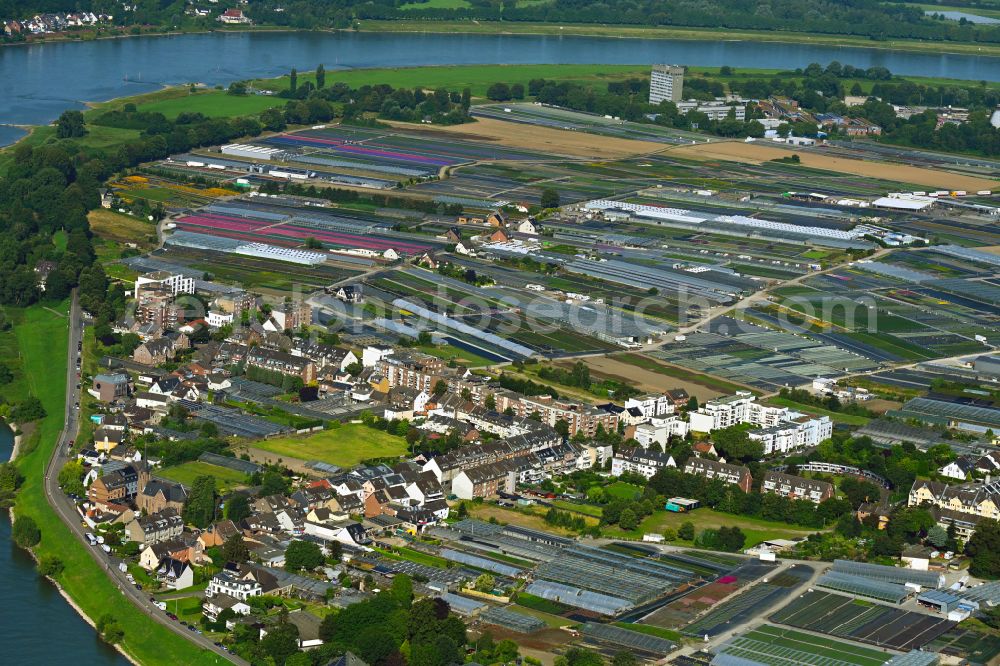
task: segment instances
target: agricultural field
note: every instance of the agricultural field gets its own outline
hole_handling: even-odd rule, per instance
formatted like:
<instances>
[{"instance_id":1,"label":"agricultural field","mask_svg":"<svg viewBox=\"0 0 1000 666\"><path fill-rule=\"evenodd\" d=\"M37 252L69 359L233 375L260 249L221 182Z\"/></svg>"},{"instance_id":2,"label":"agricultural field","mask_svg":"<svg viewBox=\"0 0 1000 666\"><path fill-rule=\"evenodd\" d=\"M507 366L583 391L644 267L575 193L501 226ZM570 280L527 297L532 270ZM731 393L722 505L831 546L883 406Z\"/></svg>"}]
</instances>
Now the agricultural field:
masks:
<instances>
[{"instance_id":1,"label":"agricultural field","mask_svg":"<svg viewBox=\"0 0 1000 666\"><path fill-rule=\"evenodd\" d=\"M91 231L100 239L109 241L117 247L129 243L135 244L139 250L148 250L156 245L156 230L153 223L133 216L106 209L100 208L89 212L88 219Z\"/></svg>"},{"instance_id":2,"label":"agricultural field","mask_svg":"<svg viewBox=\"0 0 1000 666\"><path fill-rule=\"evenodd\" d=\"M181 113L199 113L212 118L222 117L224 118L259 114L267 109L284 106L287 100L270 96L250 95L229 95L224 91L199 89L194 92L181 96L149 102L138 106L138 111L152 113L161 113L168 119L174 119Z\"/></svg>"},{"instance_id":3,"label":"agricultural field","mask_svg":"<svg viewBox=\"0 0 1000 666\"><path fill-rule=\"evenodd\" d=\"M407 445L403 438L360 424L345 424L313 434L301 436L278 437L253 442L253 447L280 456L289 457L307 461L315 460L339 466L343 468L351 468L366 460L386 458L397 458L407 453Z\"/></svg>"},{"instance_id":4,"label":"agricultural field","mask_svg":"<svg viewBox=\"0 0 1000 666\"><path fill-rule=\"evenodd\" d=\"M247 486L247 476L240 472L223 467L200 461L191 461L178 465L158 470L156 475L182 484L190 488L198 476L212 476L216 482L216 487L221 493L226 493L236 488Z\"/></svg>"},{"instance_id":5,"label":"agricultural field","mask_svg":"<svg viewBox=\"0 0 1000 666\"><path fill-rule=\"evenodd\" d=\"M956 624L944 617L914 612L872 603L832 593L813 590L807 592L770 617L771 621L807 630L902 651L921 648L953 628Z\"/></svg>"},{"instance_id":6,"label":"agricultural field","mask_svg":"<svg viewBox=\"0 0 1000 666\"><path fill-rule=\"evenodd\" d=\"M764 625L730 640L715 652L741 658L749 659L772 666L799 666L806 663L822 663L823 659L836 660L838 664L854 666L880 666L885 662L886 656L882 651L853 645L800 632L782 629L768 625Z\"/></svg>"}]
</instances>

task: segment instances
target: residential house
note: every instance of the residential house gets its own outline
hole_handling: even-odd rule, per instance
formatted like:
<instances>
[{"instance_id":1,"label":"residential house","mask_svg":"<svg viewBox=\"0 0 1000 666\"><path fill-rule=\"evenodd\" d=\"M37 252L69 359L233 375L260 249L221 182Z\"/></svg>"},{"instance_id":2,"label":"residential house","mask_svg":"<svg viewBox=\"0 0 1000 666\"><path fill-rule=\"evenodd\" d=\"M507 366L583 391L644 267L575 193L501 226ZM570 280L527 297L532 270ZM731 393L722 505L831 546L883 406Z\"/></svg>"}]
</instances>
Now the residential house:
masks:
<instances>
[{"instance_id":1,"label":"residential house","mask_svg":"<svg viewBox=\"0 0 1000 666\"><path fill-rule=\"evenodd\" d=\"M135 519L126 525L126 534L130 540L144 545L169 541L180 538L183 532L184 522L178 512L171 508Z\"/></svg>"},{"instance_id":2,"label":"residential house","mask_svg":"<svg viewBox=\"0 0 1000 666\"><path fill-rule=\"evenodd\" d=\"M692 474L722 481L727 484L735 485L745 492L749 492L752 486L752 477L750 471L747 467L725 463L705 458L692 457L687 462L683 470L687 474Z\"/></svg>"},{"instance_id":3,"label":"residential house","mask_svg":"<svg viewBox=\"0 0 1000 666\"><path fill-rule=\"evenodd\" d=\"M99 507L106 507L111 504L120 505L131 503L135 498L145 487L149 479L149 472L144 463L137 464L127 464L111 472L98 477L93 481L88 489L88 500L93 504Z\"/></svg>"},{"instance_id":4,"label":"residential house","mask_svg":"<svg viewBox=\"0 0 1000 666\"><path fill-rule=\"evenodd\" d=\"M977 462L966 456L961 456L938 469L938 473L943 476L961 481L965 481L969 480L972 474L977 468Z\"/></svg>"},{"instance_id":5,"label":"residential house","mask_svg":"<svg viewBox=\"0 0 1000 666\"><path fill-rule=\"evenodd\" d=\"M159 564L156 570L157 577L168 589L175 590L179 590L188 588L194 585L194 572L189 562L179 560L169 557L165 557Z\"/></svg>"},{"instance_id":6,"label":"residential house","mask_svg":"<svg viewBox=\"0 0 1000 666\"><path fill-rule=\"evenodd\" d=\"M128 375L124 373L118 373L108 374L102 373L95 376L92 383L92 387L88 391L92 396L105 403L109 403L127 399L131 392L132 384Z\"/></svg>"},{"instance_id":7,"label":"residential house","mask_svg":"<svg viewBox=\"0 0 1000 666\"><path fill-rule=\"evenodd\" d=\"M243 601L255 596L262 596L264 591L260 583L251 578L244 578L229 570L224 570L211 578L206 593L206 598L213 598L219 595L228 596Z\"/></svg>"},{"instance_id":8,"label":"residential house","mask_svg":"<svg viewBox=\"0 0 1000 666\"><path fill-rule=\"evenodd\" d=\"M761 488L762 493L775 494L786 498L798 500L802 499L811 501L818 504L835 496L834 486L830 483L823 481L818 481L775 471L767 471L762 481Z\"/></svg>"},{"instance_id":9,"label":"residential house","mask_svg":"<svg viewBox=\"0 0 1000 666\"><path fill-rule=\"evenodd\" d=\"M622 448L612 458L611 476L618 477L625 473L640 474L648 479L655 475L660 469L671 468L676 468L676 463L671 455L655 449L649 450L641 448Z\"/></svg>"}]
</instances>

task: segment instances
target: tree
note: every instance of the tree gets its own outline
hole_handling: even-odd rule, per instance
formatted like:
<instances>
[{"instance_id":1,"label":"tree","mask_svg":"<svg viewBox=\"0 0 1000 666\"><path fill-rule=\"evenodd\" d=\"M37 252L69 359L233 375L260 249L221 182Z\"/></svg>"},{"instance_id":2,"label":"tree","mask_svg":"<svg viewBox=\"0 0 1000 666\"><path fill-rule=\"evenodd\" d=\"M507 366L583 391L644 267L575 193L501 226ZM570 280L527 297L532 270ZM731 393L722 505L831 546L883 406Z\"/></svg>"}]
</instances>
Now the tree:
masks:
<instances>
[{"instance_id":1,"label":"tree","mask_svg":"<svg viewBox=\"0 0 1000 666\"><path fill-rule=\"evenodd\" d=\"M235 523L247 518L251 515L251 509L249 500L247 496L242 494L236 494L229 499L225 506L225 517Z\"/></svg>"},{"instance_id":2,"label":"tree","mask_svg":"<svg viewBox=\"0 0 1000 666\"><path fill-rule=\"evenodd\" d=\"M494 395L491 393L486 396L484 402L484 408L490 411L495 411L497 406L496 401Z\"/></svg>"},{"instance_id":3,"label":"tree","mask_svg":"<svg viewBox=\"0 0 1000 666\"><path fill-rule=\"evenodd\" d=\"M715 447L728 461L738 460L744 463L760 459L763 455L763 443L750 438L747 430L741 425L738 425L712 431L712 440Z\"/></svg>"},{"instance_id":4,"label":"tree","mask_svg":"<svg viewBox=\"0 0 1000 666\"><path fill-rule=\"evenodd\" d=\"M18 469L15 464L8 462L0 463L0 492L12 493L18 489L23 482L24 478Z\"/></svg>"},{"instance_id":5,"label":"tree","mask_svg":"<svg viewBox=\"0 0 1000 666\"><path fill-rule=\"evenodd\" d=\"M635 512L630 508L626 508L620 513L619 524L622 530L631 531L638 527L638 518Z\"/></svg>"},{"instance_id":6,"label":"tree","mask_svg":"<svg viewBox=\"0 0 1000 666\"><path fill-rule=\"evenodd\" d=\"M63 562L59 557L52 555L44 555L39 559L38 566L39 574L49 577L56 577L63 571L65 566Z\"/></svg>"},{"instance_id":7,"label":"tree","mask_svg":"<svg viewBox=\"0 0 1000 666\"><path fill-rule=\"evenodd\" d=\"M982 518L978 522L975 530L966 545L966 553L971 557L970 572L975 577L994 579L1000 577L1000 522L994 519Z\"/></svg>"},{"instance_id":8,"label":"tree","mask_svg":"<svg viewBox=\"0 0 1000 666\"><path fill-rule=\"evenodd\" d=\"M304 243L306 248L311 249L323 249L324 247L323 243L314 237L312 236L306 238Z\"/></svg>"},{"instance_id":9,"label":"tree","mask_svg":"<svg viewBox=\"0 0 1000 666\"><path fill-rule=\"evenodd\" d=\"M58 483L66 494L85 495L85 490L82 481L85 471L81 461L75 460L69 460L60 471L58 477Z\"/></svg>"},{"instance_id":10,"label":"tree","mask_svg":"<svg viewBox=\"0 0 1000 666\"><path fill-rule=\"evenodd\" d=\"M946 529L939 525L935 525L928 530L926 541L938 548L942 548L946 546L948 542L948 535Z\"/></svg>"},{"instance_id":11,"label":"tree","mask_svg":"<svg viewBox=\"0 0 1000 666\"><path fill-rule=\"evenodd\" d=\"M57 120L56 125L56 136L59 138L78 138L86 135L87 131L85 125L84 117L81 111L77 110L67 110L62 113Z\"/></svg>"},{"instance_id":12,"label":"tree","mask_svg":"<svg viewBox=\"0 0 1000 666\"><path fill-rule=\"evenodd\" d=\"M490 592L495 588L496 582L494 577L488 573L484 573L477 578L474 584L475 589L480 592Z\"/></svg>"},{"instance_id":13,"label":"tree","mask_svg":"<svg viewBox=\"0 0 1000 666\"><path fill-rule=\"evenodd\" d=\"M298 651L299 632L297 627L287 621L283 621L267 629L267 633L260 641L259 646L269 656L274 659L274 663L280 666L286 663L287 659Z\"/></svg>"},{"instance_id":14,"label":"tree","mask_svg":"<svg viewBox=\"0 0 1000 666\"><path fill-rule=\"evenodd\" d=\"M249 549L244 540L242 534L238 533L226 540L221 549L223 558L226 562L243 563L249 558Z\"/></svg>"},{"instance_id":15,"label":"tree","mask_svg":"<svg viewBox=\"0 0 1000 666\"><path fill-rule=\"evenodd\" d=\"M289 81L289 90L294 93L297 89L298 85L297 78L297 70L293 67L290 72Z\"/></svg>"},{"instance_id":16,"label":"tree","mask_svg":"<svg viewBox=\"0 0 1000 666\"><path fill-rule=\"evenodd\" d=\"M319 64L316 69L315 76L317 89L323 89L325 86L325 68L323 64Z\"/></svg>"},{"instance_id":17,"label":"tree","mask_svg":"<svg viewBox=\"0 0 1000 666\"><path fill-rule=\"evenodd\" d=\"M260 494L264 496L278 494L284 494L288 492L289 488L288 480L279 472L273 469L269 469L262 474Z\"/></svg>"},{"instance_id":18,"label":"tree","mask_svg":"<svg viewBox=\"0 0 1000 666\"><path fill-rule=\"evenodd\" d=\"M613 656L610 662L611 666L638 666L639 663L634 654L628 651L620 651Z\"/></svg>"},{"instance_id":19,"label":"tree","mask_svg":"<svg viewBox=\"0 0 1000 666\"><path fill-rule=\"evenodd\" d=\"M109 614L104 614L97 620L96 627L98 632L103 640L110 644L115 644L121 641L124 637L124 631L115 617Z\"/></svg>"},{"instance_id":20,"label":"tree","mask_svg":"<svg viewBox=\"0 0 1000 666\"><path fill-rule=\"evenodd\" d=\"M449 386L447 381L443 379L439 379L433 386L433 395L437 398L441 398L448 390Z\"/></svg>"},{"instance_id":21,"label":"tree","mask_svg":"<svg viewBox=\"0 0 1000 666\"><path fill-rule=\"evenodd\" d=\"M496 101L505 101L511 99L511 92L510 87L506 84L498 82L491 85L487 90L487 98Z\"/></svg>"},{"instance_id":22,"label":"tree","mask_svg":"<svg viewBox=\"0 0 1000 666\"><path fill-rule=\"evenodd\" d=\"M298 540L293 540L289 545L285 553L285 568L291 571L305 570L310 571L315 569L324 563L324 559L320 548L317 544L310 542Z\"/></svg>"},{"instance_id":23,"label":"tree","mask_svg":"<svg viewBox=\"0 0 1000 666\"><path fill-rule=\"evenodd\" d=\"M560 195L556 189L547 187L542 190L540 197L540 206L545 209L558 208L560 205Z\"/></svg>"},{"instance_id":24,"label":"tree","mask_svg":"<svg viewBox=\"0 0 1000 666\"><path fill-rule=\"evenodd\" d=\"M204 475L195 478L192 484L191 490L182 509L182 516L186 522L197 527L206 527L215 520L216 500L215 480L213 476Z\"/></svg>"},{"instance_id":25,"label":"tree","mask_svg":"<svg viewBox=\"0 0 1000 666\"><path fill-rule=\"evenodd\" d=\"M555 423L553 427L560 436L564 438L568 438L569 434L570 427L568 423L565 419L559 418Z\"/></svg>"},{"instance_id":26,"label":"tree","mask_svg":"<svg viewBox=\"0 0 1000 666\"><path fill-rule=\"evenodd\" d=\"M39 543L41 539L41 532L36 522L29 516L22 515L16 517L12 527L12 537L15 543L22 548L27 549L33 547Z\"/></svg>"},{"instance_id":27,"label":"tree","mask_svg":"<svg viewBox=\"0 0 1000 666\"><path fill-rule=\"evenodd\" d=\"M695 528L692 522L686 521L680 525L677 531L677 535L679 539L687 541L693 541L695 536Z\"/></svg>"},{"instance_id":28,"label":"tree","mask_svg":"<svg viewBox=\"0 0 1000 666\"><path fill-rule=\"evenodd\" d=\"M397 574L393 579L390 590L393 598L401 607L407 608L411 605L414 596L412 580L407 574Z\"/></svg>"}]
</instances>

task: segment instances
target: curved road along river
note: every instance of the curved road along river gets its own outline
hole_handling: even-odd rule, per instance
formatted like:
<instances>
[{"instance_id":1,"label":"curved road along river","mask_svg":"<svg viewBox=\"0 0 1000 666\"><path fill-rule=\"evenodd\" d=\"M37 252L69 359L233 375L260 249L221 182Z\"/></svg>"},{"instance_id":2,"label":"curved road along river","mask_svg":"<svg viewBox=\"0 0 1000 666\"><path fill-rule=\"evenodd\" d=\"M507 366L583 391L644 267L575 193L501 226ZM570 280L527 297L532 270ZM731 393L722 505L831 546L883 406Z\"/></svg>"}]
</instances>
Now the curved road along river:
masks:
<instances>
[{"instance_id":1,"label":"curved road along river","mask_svg":"<svg viewBox=\"0 0 1000 666\"><path fill-rule=\"evenodd\" d=\"M191 640L204 649L216 653L220 664L226 661L247 666L248 662L221 649L205 636L189 630L172 620L150 601L148 594L136 589L112 563L108 555L98 548L90 546L86 539L82 521L74 503L63 493L58 484L58 472L69 457L69 442L74 439L79 428L78 412L75 406L80 398L80 390L76 389L77 383L76 361L79 357L78 345L82 338L84 324L76 293L74 290L69 316L70 329L68 346L67 385L64 420L64 426L45 472L45 493L49 503L73 534L89 551L96 566L102 568L125 596L155 621L167 627L187 640Z\"/></svg>"}]
</instances>

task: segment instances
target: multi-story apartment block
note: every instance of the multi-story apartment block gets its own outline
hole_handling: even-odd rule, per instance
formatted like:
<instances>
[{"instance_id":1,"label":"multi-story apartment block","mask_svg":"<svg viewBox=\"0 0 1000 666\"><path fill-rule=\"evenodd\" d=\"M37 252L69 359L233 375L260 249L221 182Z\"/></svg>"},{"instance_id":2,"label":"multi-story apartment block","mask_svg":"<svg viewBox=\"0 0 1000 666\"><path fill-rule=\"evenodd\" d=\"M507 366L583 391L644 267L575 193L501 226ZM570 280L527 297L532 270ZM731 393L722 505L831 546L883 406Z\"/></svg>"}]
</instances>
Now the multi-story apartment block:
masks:
<instances>
[{"instance_id":1,"label":"multi-story apartment block","mask_svg":"<svg viewBox=\"0 0 1000 666\"><path fill-rule=\"evenodd\" d=\"M649 100L649 104L658 104L662 101L680 102L683 98L683 90L684 68L676 65L657 64L653 66L651 74Z\"/></svg>"},{"instance_id":2,"label":"multi-story apartment block","mask_svg":"<svg viewBox=\"0 0 1000 666\"><path fill-rule=\"evenodd\" d=\"M762 481L761 488L762 492L774 494L792 499L812 501L817 504L833 497L835 493L833 485L823 481L818 481L774 471L768 471Z\"/></svg>"},{"instance_id":3,"label":"multi-story apartment block","mask_svg":"<svg viewBox=\"0 0 1000 666\"><path fill-rule=\"evenodd\" d=\"M709 432L743 423L749 423L764 428L776 426L784 420L788 413L787 408L766 406L756 402L756 398L750 391L739 391L735 394L707 402L697 410L689 414L690 429L697 432Z\"/></svg>"},{"instance_id":4,"label":"multi-story apartment block","mask_svg":"<svg viewBox=\"0 0 1000 666\"><path fill-rule=\"evenodd\" d=\"M138 300L141 294L153 290L166 290L172 297L181 294L195 294L195 279L166 271L156 271L136 277L135 286L135 296Z\"/></svg>"},{"instance_id":5,"label":"multi-story apartment block","mask_svg":"<svg viewBox=\"0 0 1000 666\"><path fill-rule=\"evenodd\" d=\"M567 400L557 400L547 396L528 397L522 395L513 408L517 415L527 417L537 412L541 422L553 427L561 420L569 425L569 436L573 437L582 432L587 437L594 437L600 424L606 432L614 432L618 425L618 415L591 405Z\"/></svg>"},{"instance_id":6,"label":"multi-story apartment block","mask_svg":"<svg viewBox=\"0 0 1000 666\"><path fill-rule=\"evenodd\" d=\"M692 457L685 463L684 473L697 475L712 479L716 479L732 485L736 485L745 492L749 492L752 485L752 477L749 469L744 466L730 464L704 458Z\"/></svg>"},{"instance_id":7,"label":"multi-story apartment block","mask_svg":"<svg viewBox=\"0 0 1000 666\"><path fill-rule=\"evenodd\" d=\"M983 484L968 484L954 485L917 479L911 488L908 498L908 506L929 505L939 525L946 528L954 524L959 538L966 540L971 536L979 520L983 518L1000 519L1000 481Z\"/></svg>"},{"instance_id":8,"label":"multi-story apartment block","mask_svg":"<svg viewBox=\"0 0 1000 666\"><path fill-rule=\"evenodd\" d=\"M312 360L278 351L257 347L250 350L245 357L245 362L247 366L260 368L285 375L299 377L306 385L316 380L316 365Z\"/></svg>"},{"instance_id":9,"label":"multi-story apartment block","mask_svg":"<svg viewBox=\"0 0 1000 666\"><path fill-rule=\"evenodd\" d=\"M768 428L764 428L749 432L749 438L763 442L765 455L779 453L783 454L797 449L814 446L832 436L833 424L828 416L813 417L802 415Z\"/></svg>"},{"instance_id":10,"label":"multi-story apartment block","mask_svg":"<svg viewBox=\"0 0 1000 666\"><path fill-rule=\"evenodd\" d=\"M663 452L655 450L647 450L638 448L623 449L616 453L612 459L611 475L617 477L627 473L640 474L649 479L661 469L668 468L676 468L676 464L672 456Z\"/></svg>"},{"instance_id":11,"label":"multi-story apartment block","mask_svg":"<svg viewBox=\"0 0 1000 666\"><path fill-rule=\"evenodd\" d=\"M670 415L675 412L675 406L671 397L666 394L651 394L645 396L630 398L625 401L624 408L627 410L634 408L639 409L645 418L661 417Z\"/></svg>"},{"instance_id":12,"label":"multi-story apartment block","mask_svg":"<svg viewBox=\"0 0 1000 666\"><path fill-rule=\"evenodd\" d=\"M376 373L384 376L390 387L407 387L422 391L432 392L438 380L447 380L456 375L455 369L447 368L446 364L440 359L426 354L411 352L383 356L375 362Z\"/></svg>"},{"instance_id":13,"label":"multi-story apartment block","mask_svg":"<svg viewBox=\"0 0 1000 666\"><path fill-rule=\"evenodd\" d=\"M664 451L671 435L683 438L687 434L689 426L688 422L675 415L665 418L652 418L648 422L626 428L625 432L626 438L635 438L643 448L648 449L654 446Z\"/></svg>"}]
</instances>

